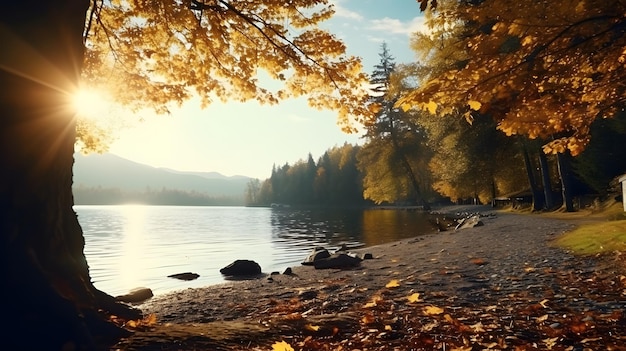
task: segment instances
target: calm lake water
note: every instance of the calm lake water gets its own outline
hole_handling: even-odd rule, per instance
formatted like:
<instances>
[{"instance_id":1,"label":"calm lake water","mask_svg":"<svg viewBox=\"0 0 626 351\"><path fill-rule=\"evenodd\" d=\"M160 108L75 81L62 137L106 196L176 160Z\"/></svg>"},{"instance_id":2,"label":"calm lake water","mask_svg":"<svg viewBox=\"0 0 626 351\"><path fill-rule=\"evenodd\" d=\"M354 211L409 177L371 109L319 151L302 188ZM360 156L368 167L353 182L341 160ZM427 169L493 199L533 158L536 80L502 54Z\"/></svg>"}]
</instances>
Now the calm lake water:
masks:
<instances>
[{"instance_id":1,"label":"calm lake water","mask_svg":"<svg viewBox=\"0 0 626 351\"><path fill-rule=\"evenodd\" d=\"M304 210L238 207L196 207L125 205L121 206L75 206L86 239L85 252L95 286L112 295L119 295L137 287L149 287L156 294L187 288L221 283L225 280L218 270L237 259L251 259L259 263L264 273L276 271L282 272L286 267L299 265L315 246L321 246L334 249L345 243L352 247L366 247L412 237L433 231L425 213L416 211L375 209L369 210ZM166 277L170 274L194 271L201 276L192 281L182 281Z\"/></svg>"}]
</instances>

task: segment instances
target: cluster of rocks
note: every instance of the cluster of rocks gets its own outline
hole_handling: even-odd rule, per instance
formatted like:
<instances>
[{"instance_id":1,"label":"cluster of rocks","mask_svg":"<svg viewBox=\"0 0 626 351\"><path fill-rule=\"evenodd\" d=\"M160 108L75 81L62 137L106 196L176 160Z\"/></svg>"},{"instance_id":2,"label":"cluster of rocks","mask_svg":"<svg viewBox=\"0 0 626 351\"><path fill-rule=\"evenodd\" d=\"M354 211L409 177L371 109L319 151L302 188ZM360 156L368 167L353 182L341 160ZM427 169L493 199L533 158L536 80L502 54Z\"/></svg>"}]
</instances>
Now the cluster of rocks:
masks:
<instances>
[{"instance_id":1,"label":"cluster of rocks","mask_svg":"<svg viewBox=\"0 0 626 351\"><path fill-rule=\"evenodd\" d=\"M312 266L316 269L347 269L358 267L363 259L373 259L372 253L366 253L361 256L355 253L349 252L347 247L344 243L339 249L332 253L327 249L323 247L317 247L303 260L302 265ZM255 279L263 276L261 266L253 260L239 259L220 269L220 273L230 280L243 279ZM141 287L131 290L128 294L117 296L116 299L123 302L132 303L140 303L152 297L153 293L150 288ZM197 279L200 274L189 272L171 274L167 277L170 278L188 281ZM282 274L289 275L294 274L289 266ZM278 272L274 272L270 275L279 274Z\"/></svg>"},{"instance_id":2,"label":"cluster of rocks","mask_svg":"<svg viewBox=\"0 0 626 351\"><path fill-rule=\"evenodd\" d=\"M358 267L363 259L370 259L374 257L369 253L364 254L362 257L356 254L349 252L345 244L338 250L331 254L330 251L323 247L318 247L314 248L311 254L307 256L301 265L309 265L315 267L315 269L342 269Z\"/></svg>"}]
</instances>

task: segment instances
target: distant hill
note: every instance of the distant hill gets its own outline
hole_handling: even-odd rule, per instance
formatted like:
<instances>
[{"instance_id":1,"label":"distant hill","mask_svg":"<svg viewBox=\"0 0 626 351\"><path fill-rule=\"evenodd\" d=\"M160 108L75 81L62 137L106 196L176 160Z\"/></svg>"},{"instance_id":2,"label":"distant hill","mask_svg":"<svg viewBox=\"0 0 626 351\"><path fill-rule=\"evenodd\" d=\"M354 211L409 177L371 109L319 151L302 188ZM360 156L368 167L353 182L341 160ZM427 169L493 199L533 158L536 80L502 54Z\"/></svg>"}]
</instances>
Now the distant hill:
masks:
<instances>
[{"instance_id":1,"label":"distant hill","mask_svg":"<svg viewBox=\"0 0 626 351\"><path fill-rule=\"evenodd\" d=\"M251 178L243 176L236 176L228 177L216 172L185 172L162 168L157 168L134 162L112 154L92 154L88 155L76 154L74 168L74 188L92 188L117 189L123 192L135 192L160 191L164 189L201 194L213 197L226 197L243 199L246 186Z\"/></svg>"}]
</instances>

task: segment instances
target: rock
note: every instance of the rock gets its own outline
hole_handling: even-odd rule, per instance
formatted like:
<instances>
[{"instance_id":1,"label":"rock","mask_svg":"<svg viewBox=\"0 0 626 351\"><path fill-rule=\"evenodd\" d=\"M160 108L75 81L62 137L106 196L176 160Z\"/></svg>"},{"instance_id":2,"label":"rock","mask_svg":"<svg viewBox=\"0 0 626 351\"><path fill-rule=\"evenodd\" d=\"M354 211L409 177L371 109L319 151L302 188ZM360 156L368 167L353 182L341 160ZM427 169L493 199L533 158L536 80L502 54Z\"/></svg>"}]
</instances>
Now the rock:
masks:
<instances>
[{"instance_id":1,"label":"rock","mask_svg":"<svg viewBox=\"0 0 626 351\"><path fill-rule=\"evenodd\" d=\"M224 275L231 276L253 276L261 274L261 268L259 264L254 261L250 260L235 260L234 262L220 269L220 273Z\"/></svg>"},{"instance_id":2,"label":"rock","mask_svg":"<svg viewBox=\"0 0 626 351\"><path fill-rule=\"evenodd\" d=\"M196 279L200 276L196 273L186 272L185 273L181 273L169 275L168 277L171 278L188 281Z\"/></svg>"},{"instance_id":3,"label":"rock","mask_svg":"<svg viewBox=\"0 0 626 351\"><path fill-rule=\"evenodd\" d=\"M347 244L343 243L342 243L339 249L336 250L335 253L347 253L348 251L348 249Z\"/></svg>"},{"instance_id":4,"label":"rock","mask_svg":"<svg viewBox=\"0 0 626 351\"><path fill-rule=\"evenodd\" d=\"M314 264L315 269L327 269L331 268L336 269L352 268L360 265L361 259L344 253L337 253L325 258L314 261L313 266Z\"/></svg>"},{"instance_id":5,"label":"rock","mask_svg":"<svg viewBox=\"0 0 626 351\"><path fill-rule=\"evenodd\" d=\"M327 258L331 256L329 251L323 247L315 247L312 252L302 263L302 265L314 265L315 261Z\"/></svg>"},{"instance_id":6,"label":"rock","mask_svg":"<svg viewBox=\"0 0 626 351\"><path fill-rule=\"evenodd\" d=\"M371 253L364 253L363 255L363 259L366 260L373 259L373 254Z\"/></svg>"},{"instance_id":7,"label":"rock","mask_svg":"<svg viewBox=\"0 0 626 351\"><path fill-rule=\"evenodd\" d=\"M287 267L283 273L285 275L292 275L293 273L293 271L291 267Z\"/></svg>"},{"instance_id":8,"label":"rock","mask_svg":"<svg viewBox=\"0 0 626 351\"><path fill-rule=\"evenodd\" d=\"M142 302L149 299L153 297L153 293L151 289L143 287L139 287L132 290L127 294L118 296L115 297L118 301L130 303L137 303Z\"/></svg>"},{"instance_id":9,"label":"rock","mask_svg":"<svg viewBox=\"0 0 626 351\"><path fill-rule=\"evenodd\" d=\"M480 218L480 215L474 215L463 218L458 224L455 228L455 230L465 229L468 228L472 228L476 226L480 226L483 225L483 224Z\"/></svg>"}]
</instances>

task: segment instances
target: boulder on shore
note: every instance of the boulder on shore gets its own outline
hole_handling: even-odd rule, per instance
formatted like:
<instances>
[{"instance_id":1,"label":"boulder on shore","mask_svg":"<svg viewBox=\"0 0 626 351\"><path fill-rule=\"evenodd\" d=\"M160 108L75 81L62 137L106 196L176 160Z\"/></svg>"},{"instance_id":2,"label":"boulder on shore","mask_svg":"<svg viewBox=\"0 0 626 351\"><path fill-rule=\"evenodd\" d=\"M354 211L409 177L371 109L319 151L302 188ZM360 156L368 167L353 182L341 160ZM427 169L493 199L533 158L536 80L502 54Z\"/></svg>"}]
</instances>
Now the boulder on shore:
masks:
<instances>
[{"instance_id":1,"label":"boulder on shore","mask_svg":"<svg viewBox=\"0 0 626 351\"><path fill-rule=\"evenodd\" d=\"M315 269L343 269L356 267L360 265L361 259L352 255L344 253L335 253L326 258L320 259L315 261L313 265L314 265Z\"/></svg>"},{"instance_id":2,"label":"boulder on shore","mask_svg":"<svg viewBox=\"0 0 626 351\"><path fill-rule=\"evenodd\" d=\"M323 247L320 246L313 249L313 250L305 259L301 264L304 265L314 265L316 261L330 257L331 255L329 251Z\"/></svg>"},{"instance_id":3,"label":"boulder on shore","mask_svg":"<svg viewBox=\"0 0 626 351\"><path fill-rule=\"evenodd\" d=\"M260 265L256 262L251 260L235 260L234 262L220 269L220 273L227 276L253 276L261 274L261 269Z\"/></svg>"},{"instance_id":4,"label":"boulder on shore","mask_svg":"<svg viewBox=\"0 0 626 351\"><path fill-rule=\"evenodd\" d=\"M186 272L185 273L181 273L169 275L168 277L171 278L188 281L196 279L200 276L196 273Z\"/></svg>"},{"instance_id":5,"label":"boulder on shore","mask_svg":"<svg viewBox=\"0 0 626 351\"><path fill-rule=\"evenodd\" d=\"M130 303L137 303L142 302L149 299L153 297L153 293L151 289L143 287L139 287L132 290L127 294L114 297L119 301Z\"/></svg>"}]
</instances>

